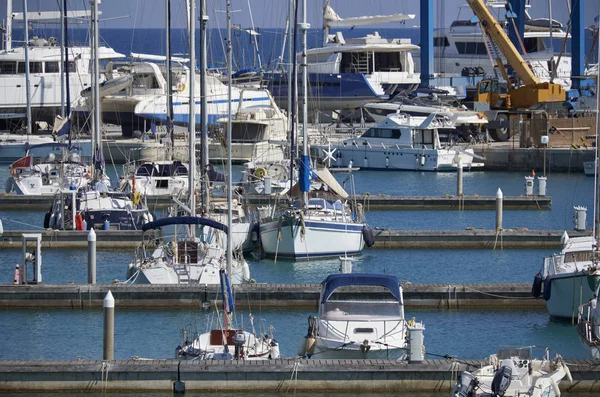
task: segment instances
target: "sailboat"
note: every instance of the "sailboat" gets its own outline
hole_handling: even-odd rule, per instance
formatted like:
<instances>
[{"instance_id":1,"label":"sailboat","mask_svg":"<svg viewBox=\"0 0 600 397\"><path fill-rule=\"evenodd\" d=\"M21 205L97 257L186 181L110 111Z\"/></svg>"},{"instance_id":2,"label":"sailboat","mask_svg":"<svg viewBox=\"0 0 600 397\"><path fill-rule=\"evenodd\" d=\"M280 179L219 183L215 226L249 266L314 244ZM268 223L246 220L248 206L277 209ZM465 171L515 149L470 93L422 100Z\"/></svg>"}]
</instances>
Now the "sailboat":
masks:
<instances>
[{"instance_id":1,"label":"sailboat","mask_svg":"<svg viewBox=\"0 0 600 397\"><path fill-rule=\"evenodd\" d=\"M306 259L358 254L364 248L363 231L367 227L359 215L354 220L347 201L348 195L326 169L312 171L308 154L307 121L308 117L307 98L307 64L306 51L307 41L306 36L309 25L306 21L307 9L304 1L303 8L304 22L298 25L303 32L302 51L303 119L303 153L299 162L299 176L298 187L303 197L281 213L266 220L261 220L260 237L263 250L267 256L295 259ZM311 187L311 178L314 174L321 183L313 194L320 197L308 198ZM294 84L291 90L295 90Z\"/></svg>"},{"instance_id":2,"label":"sailboat","mask_svg":"<svg viewBox=\"0 0 600 397\"><path fill-rule=\"evenodd\" d=\"M175 212L168 217L149 223L142 228L144 232L156 230L162 228L162 243L151 251L146 239L136 251L135 259L129 266L127 273L127 282L138 284L220 284L220 271L227 265L229 269L227 274L233 284L251 282L248 264L241 253L241 242L234 245L232 236L234 232L232 208L233 201L231 193L231 157L229 152L227 169L228 173L227 191L228 195L227 225L205 216L199 218L196 214L196 198L194 189L188 189L188 202L178 204L182 211L186 211L189 216L179 216ZM195 123L188 123L189 151L189 186L195 186L196 171L195 146ZM190 64L195 66L195 41L194 34L189 33ZM189 88L189 114L191 119L195 118L194 87ZM208 207L207 198L203 194L203 214ZM190 22L190 32L194 31L194 23ZM234 249L237 253L234 259L233 253ZM202 67L204 73L205 63ZM207 96L203 96L204 102Z\"/></svg>"}]
</instances>

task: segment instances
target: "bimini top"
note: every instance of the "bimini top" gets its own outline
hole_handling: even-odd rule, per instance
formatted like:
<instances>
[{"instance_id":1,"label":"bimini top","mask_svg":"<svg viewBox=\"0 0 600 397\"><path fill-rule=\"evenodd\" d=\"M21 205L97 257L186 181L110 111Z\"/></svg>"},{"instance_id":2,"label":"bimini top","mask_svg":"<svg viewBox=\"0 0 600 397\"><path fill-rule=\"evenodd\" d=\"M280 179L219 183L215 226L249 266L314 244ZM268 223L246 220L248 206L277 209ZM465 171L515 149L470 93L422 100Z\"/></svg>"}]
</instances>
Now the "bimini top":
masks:
<instances>
[{"instance_id":1,"label":"bimini top","mask_svg":"<svg viewBox=\"0 0 600 397\"><path fill-rule=\"evenodd\" d=\"M165 226L178 224L183 225L205 225L216 229L221 230L227 234L228 230L227 226L219 222L213 221L215 220L200 217L186 216L179 216L177 217L170 217L162 218L152 222L147 223L142 226L142 230L145 231L159 228Z\"/></svg>"},{"instance_id":2,"label":"bimini top","mask_svg":"<svg viewBox=\"0 0 600 397\"><path fill-rule=\"evenodd\" d=\"M322 287L324 291L321 303L324 303L333 293L337 289L346 286L380 286L388 289L399 302L401 302L401 298L399 286L399 282L396 276L379 274L354 273L350 274L337 274L328 276L322 283Z\"/></svg>"}]
</instances>

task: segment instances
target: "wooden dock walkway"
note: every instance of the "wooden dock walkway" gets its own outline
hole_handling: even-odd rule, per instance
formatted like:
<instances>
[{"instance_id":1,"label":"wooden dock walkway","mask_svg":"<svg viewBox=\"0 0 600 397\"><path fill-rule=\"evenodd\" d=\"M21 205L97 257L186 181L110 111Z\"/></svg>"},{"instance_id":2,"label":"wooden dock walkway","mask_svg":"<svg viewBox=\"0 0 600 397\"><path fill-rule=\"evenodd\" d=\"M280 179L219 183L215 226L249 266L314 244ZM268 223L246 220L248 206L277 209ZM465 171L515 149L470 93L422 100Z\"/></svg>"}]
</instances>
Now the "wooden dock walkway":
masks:
<instances>
[{"instance_id":1,"label":"wooden dock walkway","mask_svg":"<svg viewBox=\"0 0 600 397\"><path fill-rule=\"evenodd\" d=\"M189 392L213 393L254 392L291 393L298 392L350 392L354 393L393 392L420 392L448 395L452 389L458 373L465 370L472 370L482 365L482 360L425 360L420 363L384 360L311 360L287 359L248 361L232 361L210 360L203 361L157 360L128 360L102 361L98 360L44 361L0 360L0 393L46 393L51 392L94 393L155 392L172 393L176 380ZM576 393L600 393L600 360L566 360L573 378L572 383L565 379L560 383L560 391Z\"/></svg>"},{"instance_id":2,"label":"wooden dock walkway","mask_svg":"<svg viewBox=\"0 0 600 397\"><path fill-rule=\"evenodd\" d=\"M214 304L220 304L219 285L206 286L200 285L133 285L117 283L102 285L75 285L71 284L59 285L0 285L0 308L6 309L37 308L68 308L79 309L102 308L104 297L110 289L118 308L164 309L169 308L200 308L206 292ZM531 297L531 284L422 284L402 283L404 303L408 308L423 308L446 309L466 308L541 309L545 307L545 300ZM255 284L233 285L234 294L238 297L235 307L242 308L250 307L275 308L317 308L320 289L320 284ZM387 292L381 288L365 287L344 287L336 293L375 299L386 296Z\"/></svg>"},{"instance_id":3,"label":"wooden dock walkway","mask_svg":"<svg viewBox=\"0 0 600 397\"><path fill-rule=\"evenodd\" d=\"M366 210L426 210L430 209L441 210L494 210L496 205L496 197L474 195L459 197L454 195L436 196L390 196L379 194L370 194L366 193L352 197L362 204ZM4 210L47 210L52 206L53 196L30 195L28 196L7 194L1 194L0 199L0 207ZM552 202L551 196L505 196L503 200L503 210L545 210L550 209ZM147 200L147 204L151 210L164 209L174 204L171 196L158 196ZM273 204L276 200L272 197L255 195L248 198L248 203L253 206ZM277 203L288 203L287 197L277 198Z\"/></svg>"},{"instance_id":4,"label":"wooden dock walkway","mask_svg":"<svg viewBox=\"0 0 600 397\"><path fill-rule=\"evenodd\" d=\"M392 230L375 228L373 231L375 243L372 248L395 249L428 249L432 248L449 249L540 249L561 248L561 240L564 230L542 230L508 229L497 232L493 230L474 229L470 230ZM42 248L47 249L87 249L87 231L73 231L43 230L5 230L0 237L0 249L21 249L21 234L26 233L42 233ZM97 249L132 249L142 244L142 231L137 231L97 230ZM569 237L590 235L592 231L569 231ZM147 233L149 239L154 234Z\"/></svg>"}]
</instances>

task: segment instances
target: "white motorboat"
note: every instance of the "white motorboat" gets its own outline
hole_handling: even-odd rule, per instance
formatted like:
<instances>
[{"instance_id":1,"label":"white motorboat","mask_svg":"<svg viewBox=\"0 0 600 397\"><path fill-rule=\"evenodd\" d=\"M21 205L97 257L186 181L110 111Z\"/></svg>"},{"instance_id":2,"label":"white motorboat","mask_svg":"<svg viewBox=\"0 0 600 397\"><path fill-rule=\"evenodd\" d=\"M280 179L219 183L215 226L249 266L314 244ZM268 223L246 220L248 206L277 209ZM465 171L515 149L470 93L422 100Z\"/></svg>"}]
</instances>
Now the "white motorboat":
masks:
<instances>
[{"instance_id":1,"label":"white motorboat","mask_svg":"<svg viewBox=\"0 0 600 397\"><path fill-rule=\"evenodd\" d=\"M69 148L67 144L52 143L33 146L29 148L26 156L12 163L9 167L10 175L6 183L6 192L27 195L54 195L61 190L76 190L86 187L91 180L90 166L81 162L81 158L75 147ZM48 146L54 149L47 157L40 158L28 153L35 153L38 149L48 150ZM54 150L59 154L55 155Z\"/></svg>"},{"instance_id":2,"label":"white motorboat","mask_svg":"<svg viewBox=\"0 0 600 397\"><path fill-rule=\"evenodd\" d=\"M50 124L54 122L55 115L60 114L61 108L61 89L64 79L64 68L61 59L61 47L54 37L45 39L37 36L28 43L28 53L30 68L30 84L32 88L30 98L31 105L33 112L33 121L44 121ZM0 114L10 118L25 117L25 112L27 101L26 95L25 72L25 47L12 47L12 33L7 31L5 49L0 50ZM92 79L90 66L91 51L89 46L68 46L66 56L69 60L69 72L77 78L70 78L68 82L70 92L79 94L83 90L91 86ZM105 46L98 46L98 58L103 62L126 57L110 48ZM58 21L61 15L57 12L28 13L28 20L45 21ZM89 18L89 11L69 11L69 18ZM13 17L8 19L15 21L23 21L23 13L12 13ZM7 0L7 6L13 0ZM74 97L72 103L76 101L78 97Z\"/></svg>"},{"instance_id":3,"label":"white motorboat","mask_svg":"<svg viewBox=\"0 0 600 397\"><path fill-rule=\"evenodd\" d=\"M232 162L237 163L245 163L250 161L265 162L271 162L282 161L286 155L284 146L287 141L287 118L278 107L268 90L252 90L260 93L269 98L269 106L257 106L250 102L245 102L243 98L248 88L241 90L237 110L231 118L232 130L231 142ZM220 162L226 159L226 145L222 144L228 140L224 132L222 141L217 138L212 140L209 146L209 158L214 162ZM217 121L227 131L228 118L222 118Z\"/></svg>"},{"instance_id":4,"label":"white motorboat","mask_svg":"<svg viewBox=\"0 0 600 397\"><path fill-rule=\"evenodd\" d=\"M566 377L572 383L570 371L559 354L553 359L549 359L547 349L543 359L534 358L530 347L512 349L501 349L498 354L491 355L482 367L472 372L464 371L460 374L456 383L451 393L451 397L477 397L481 396L490 397L494 396L515 397L525 396L530 397L560 397L559 383Z\"/></svg>"},{"instance_id":5,"label":"white motorboat","mask_svg":"<svg viewBox=\"0 0 600 397\"><path fill-rule=\"evenodd\" d=\"M385 120L370 128L359 137L345 140L338 144L320 148L327 153L332 153L335 161L331 163L331 167L350 167L357 166L363 169L405 170L424 171L456 171L459 161L467 169L481 168L485 164L475 161L475 155L472 148L449 141L442 143L441 137L445 131L445 137L454 130L455 114L452 118L434 113L426 117L412 116L402 113L387 116Z\"/></svg>"},{"instance_id":6,"label":"white motorboat","mask_svg":"<svg viewBox=\"0 0 600 397\"><path fill-rule=\"evenodd\" d=\"M473 14L468 5L459 6L459 12L456 20L452 22L449 28L434 30L434 67L436 73L445 74L457 74L469 76L476 75L490 75L494 73L495 61L491 61L481 28L478 23L472 19ZM554 82L562 85L565 89L569 89L571 85L571 56L554 51L550 39L563 39L570 37L559 22L546 19L531 19L528 12L529 3L526 7L526 15L523 44L526 53L524 57L530 66L534 74L543 81L550 81L552 66L555 74ZM487 0L486 3L496 17L505 26L511 23L505 19L505 1ZM413 54L417 72L420 72L420 54Z\"/></svg>"},{"instance_id":7,"label":"white motorboat","mask_svg":"<svg viewBox=\"0 0 600 397\"><path fill-rule=\"evenodd\" d=\"M382 359L397 360L406 359L408 348L408 333L409 321L405 320L402 289L397 278L391 275L367 274L337 274L328 276L322 283L317 317L310 316L307 336L301 341L299 355L317 359ZM366 300L357 299L352 293L352 287L373 288L369 293L377 295ZM416 326L413 319L410 326ZM422 323L416 325L422 327Z\"/></svg>"},{"instance_id":8,"label":"white motorboat","mask_svg":"<svg viewBox=\"0 0 600 397\"><path fill-rule=\"evenodd\" d=\"M598 305L598 295L600 291L598 289L591 300L579 306L578 313L578 319L576 329L581 341L585 348L589 350L591 356L595 359L600 359L600 308Z\"/></svg>"},{"instance_id":9,"label":"white motorboat","mask_svg":"<svg viewBox=\"0 0 600 397\"><path fill-rule=\"evenodd\" d=\"M251 332L235 328L232 322L235 306L230 284L225 270L220 270L221 289L223 296L223 310L222 317L217 315L217 319L220 323L218 328L214 328L207 332L195 336L192 340L188 340L188 333L184 332L184 340L176 349L176 357L191 360L250 360L273 359L280 358L279 345L273 337L271 326L271 334L258 335L255 329L252 314L250 318Z\"/></svg>"},{"instance_id":10,"label":"white motorboat","mask_svg":"<svg viewBox=\"0 0 600 397\"><path fill-rule=\"evenodd\" d=\"M454 97L441 92L437 93L433 90L423 93L417 90L410 93L401 93L397 95L389 102L376 102L365 104L363 107L368 114L377 123L384 121L388 115L392 115L396 113L403 113L412 116L426 117L433 113L451 118L455 117L454 125L455 129L454 133L468 141L470 138L482 133L485 128L488 121L478 112L467 109L464 105L458 103Z\"/></svg>"},{"instance_id":11,"label":"white motorboat","mask_svg":"<svg viewBox=\"0 0 600 397\"><path fill-rule=\"evenodd\" d=\"M597 264L598 255L596 238L592 236L576 237L571 237L565 232L562 239L563 247L560 253L545 258L541 270L534 279L532 292L535 297L543 296L546 301L546 305L549 315L553 318L572 321L577 317L577 311L579 306L589 301L594 295L600 282L600 268Z\"/></svg>"},{"instance_id":12,"label":"white motorboat","mask_svg":"<svg viewBox=\"0 0 600 397\"><path fill-rule=\"evenodd\" d=\"M323 32L324 42L321 47L313 48L306 51L308 62L308 74L335 75L341 73L352 73L363 74L368 83L379 96L394 95L399 92L410 91L417 87L420 83L420 74L415 71L415 66L411 52L420 48L416 45L412 44L410 39L402 38L383 38L377 32L358 38L345 38L340 30L334 34L329 34L331 28L352 28L356 26L371 25L383 23L398 22L414 19L415 15L409 14L397 14L385 16L368 16L348 18L341 18L326 1L324 12L324 28Z\"/></svg>"}]
</instances>

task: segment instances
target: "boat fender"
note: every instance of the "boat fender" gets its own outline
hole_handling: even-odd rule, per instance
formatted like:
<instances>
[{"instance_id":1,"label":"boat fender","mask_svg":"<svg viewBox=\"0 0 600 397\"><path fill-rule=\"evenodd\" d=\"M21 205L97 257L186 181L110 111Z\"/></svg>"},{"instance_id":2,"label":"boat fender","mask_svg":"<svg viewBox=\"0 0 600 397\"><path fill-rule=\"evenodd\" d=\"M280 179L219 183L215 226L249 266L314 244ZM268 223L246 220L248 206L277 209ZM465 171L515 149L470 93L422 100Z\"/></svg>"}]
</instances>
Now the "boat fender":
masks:
<instances>
[{"instance_id":1,"label":"boat fender","mask_svg":"<svg viewBox=\"0 0 600 397\"><path fill-rule=\"evenodd\" d=\"M266 168L260 167L256 169L254 173L254 176L258 178L264 178L267 174Z\"/></svg>"},{"instance_id":2,"label":"boat fender","mask_svg":"<svg viewBox=\"0 0 600 397\"><path fill-rule=\"evenodd\" d=\"M13 180L10 176L6 181L5 188L5 192L7 193L11 193L13 189Z\"/></svg>"},{"instance_id":3,"label":"boat fender","mask_svg":"<svg viewBox=\"0 0 600 397\"><path fill-rule=\"evenodd\" d=\"M551 376L550 377L550 381L554 390L555 394L556 397L560 397L561 396L561 392L558 384L555 379Z\"/></svg>"},{"instance_id":4,"label":"boat fender","mask_svg":"<svg viewBox=\"0 0 600 397\"><path fill-rule=\"evenodd\" d=\"M550 299L551 295L551 276L547 276L543 281L543 298L547 301Z\"/></svg>"},{"instance_id":5,"label":"boat fender","mask_svg":"<svg viewBox=\"0 0 600 397\"><path fill-rule=\"evenodd\" d=\"M78 213L75 218L76 231L77 230L84 230L83 227L83 218L81 214L82 213Z\"/></svg>"},{"instance_id":6,"label":"boat fender","mask_svg":"<svg viewBox=\"0 0 600 397\"><path fill-rule=\"evenodd\" d=\"M385 160L385 164L386 168L389 168L389 157L386 157Z\"/></svg>"},{"instance_id":7,"label":"boat fender","mask_svg":"<svg viewBox=\"0 0 600 397\"><path fill-rule=\"evenodd\" d=\"M43 225L44 229L48 229L50 226L50 219L52 214L51 211L47 211L44 217Z\"/></svg>"},{"instance_id":8,"label":"boat fender","mask_svg":"<svg viewBox=\"0 0 600 397\"><path fill-rule=\"evenodd\" d=\"M50 215L48 223L48 228L53 229L55 228L56 224L56 216L54 212L53 211Z\"/></svg>"},{"instance_id":9,"label":"boat fender","mask_svg":"<svg viewBox=\"0 0 600 397\"><path fill-rule=\"evenodd\" d=\"M532 286L532 296L535 298L539 298L541 295L542 286L543 282L543 278L541 272L538 272L534 278L534 280Z\"/></svg>"},{"instance_id":10,"label":"boat fender","mask_svg":"<svg viewBox=\"0 0 600 397\"><path fill-rule=\"evenodd\" d=\"M271 359L275 359L280 358L280 351L278 343L274 340L272 340L270 344L271 347L270 352L269 358Z\"/></svg>"},{"instance_id":11,"label":"boat fender","mask_svg":"<svg viewBox=\"0 0 600 397\"><path fill-rule=\"evenodd\" d=\"M244 281L249 281L250 279L250 272L248 262L247 263L244 259L242 266L242 270L243 276Z\"/></svg>"},{"instance_id":12,"label":"boat fender","mask_svg":"<svg viewBox=\"0 0 600 397\"><path fill-rule=\"evenodd\" d=\"M364 225L362 229L362 233L364 242L367 247L372 247L374 244L374 238L372 229L367 225Z\"/></svg>"},{"instance_id":13,"label":"boat fender","mask_svg":"<svg viewBox=\"0 0 600 397\"><path fill-rule=\"evenodd\" d=\"M491 387L493 395L498 396L504 396L504 394L509 387L511 382L512 370L511 368L506 366L501 366L496 372L493 378Z\"/></svg>"}]
</instances>

